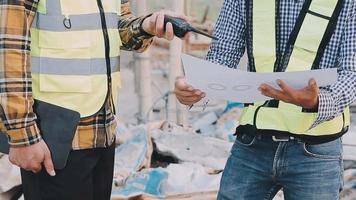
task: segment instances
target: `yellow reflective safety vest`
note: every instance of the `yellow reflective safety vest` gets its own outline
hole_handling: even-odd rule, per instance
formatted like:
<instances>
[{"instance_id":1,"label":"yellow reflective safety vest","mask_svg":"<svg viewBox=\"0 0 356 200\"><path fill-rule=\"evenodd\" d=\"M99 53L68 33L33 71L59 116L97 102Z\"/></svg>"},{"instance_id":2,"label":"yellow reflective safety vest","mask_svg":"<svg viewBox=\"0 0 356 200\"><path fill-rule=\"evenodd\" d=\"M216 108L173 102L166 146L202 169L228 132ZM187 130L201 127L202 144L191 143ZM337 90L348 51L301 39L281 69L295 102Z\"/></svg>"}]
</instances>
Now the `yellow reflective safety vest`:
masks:
<instances>
[{"instance_id":1,"label":"yellow reflective safety vest","mask_svg":"<svg viewBox=\"0 0 356 200\"><path fill-rule=\"evenodd\" d=\"M318 69L326 48L336 27L337 21L343 5L343 0L305 0L302 8L283 53L276 52L276 45L280 45L280 17L278 11L280 0L252 0L246 2L246 28L246 40L249 63L249 70L255 72L273 72L296 71ZM237 131L250 130L263 130L264 133L274 133L275 131L290 136L314 140L333 140L343 135L347 130L350 123L350 113L348 108L339 116L310 129L317 117L317 111L306 110L301 107L275 100L263 102L258 102L245 106Z\"/></svg>"},{"instance_id":2,"label":"yellow reflective safety vest","mask_svg":"<svg viewBox=\"0 0 356 200\"><path fill-rule=\"evenodd\" d=\"M120 87L120 65L119 61L121 41L118 29L118 23L121 6L121 0L41 0L31 29L31 52L33 92L34 98L40 100L79 112L82 117L90 116L98 112L107 101L117 102L118 90Z\"/></svg>"}]
</instances>

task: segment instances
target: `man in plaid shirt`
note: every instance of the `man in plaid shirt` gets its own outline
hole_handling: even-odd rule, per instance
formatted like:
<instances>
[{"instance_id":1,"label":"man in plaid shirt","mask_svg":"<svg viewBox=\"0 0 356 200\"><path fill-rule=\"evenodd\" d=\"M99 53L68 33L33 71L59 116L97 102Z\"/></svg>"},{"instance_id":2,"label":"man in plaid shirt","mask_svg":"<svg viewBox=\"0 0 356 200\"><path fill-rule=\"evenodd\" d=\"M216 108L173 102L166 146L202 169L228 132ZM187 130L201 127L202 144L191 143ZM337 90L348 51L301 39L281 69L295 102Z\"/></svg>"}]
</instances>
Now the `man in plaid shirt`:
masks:
<instances>
[{"instance_id":1,"label":"man in plaid shirt","mask_svg":"<svg viewBox=\"0 0 356 200\"><path fill-rule=\"evenodd\" d=\"M93 199L102 200L110 198L113 169L115 128L116 124L111 102L107 102L103 109L93 116L81 119L76 132L73 143L73 150L70 154L66 168L58 171L54 170L49 150L41 137L39 129L36 123L36 115L32 108L34 100L32 93L30 44L31 40L30 29L37 14L39 0L0 0L0 103L1 131L8 135L10 147L10 161L22 168L23 184L26 199L38 200L43 199L83 199L88 200ZM145 17L135 17L131 14L129 0L121 0L121 16L117 24L122 43L122 49L142 52L150 46L153 36L164 38L170 40L174 38L172 24L168 23L164 30L164 15L186 18L184 16L167 11L161 11Z\"/></svg>"},{"instance_id":2,"label":"man in plaid shirt","mask_svg":"<svg viewBox=\"0 0 356 200\"><path fill-rule=\"evenodd\" d=\"M251 200L272 199L282 187L286 199L295 200L310 199L321 200L333 200L339 198L339 192L343 185L342 144L340 139L320 144L309 144L297 138L287 138L285 142L278 141L267 135L253 135L253 133L238 132L237 138L224 171L218 196L218 200ZM342 4L342 8L338 18L336 27L330 41L327 46L320 64L320 68L338 68L338 81L333 85L319 88L312 79L308 86L300 90L293 89L283 82L279 82L280 88L274 88L264 84L259 87L261 93L274 99L299 106L307 109L318 110L312 128L342 115L346 107L352 104L356 99L356 0L344 0ZM246 50L246 42L252 42L246 38L246 31L253 27L246 25L246 0L225 0L216 27L215 36L220 39L213 42L207 57L209 61L235 69ZM280 31L277 49L278 55L282 55L302 7L307 0L280 0L276 12L280 14L280 23L276 29ZM179 101L187 105L192 105L204 98L206 94L202 91L195 89L186 82L184 77L176 80L176 94ZM313 25L318 27L318 23ZM272 113L270 118L274 118Z\"/></svg>"}]
</instances>

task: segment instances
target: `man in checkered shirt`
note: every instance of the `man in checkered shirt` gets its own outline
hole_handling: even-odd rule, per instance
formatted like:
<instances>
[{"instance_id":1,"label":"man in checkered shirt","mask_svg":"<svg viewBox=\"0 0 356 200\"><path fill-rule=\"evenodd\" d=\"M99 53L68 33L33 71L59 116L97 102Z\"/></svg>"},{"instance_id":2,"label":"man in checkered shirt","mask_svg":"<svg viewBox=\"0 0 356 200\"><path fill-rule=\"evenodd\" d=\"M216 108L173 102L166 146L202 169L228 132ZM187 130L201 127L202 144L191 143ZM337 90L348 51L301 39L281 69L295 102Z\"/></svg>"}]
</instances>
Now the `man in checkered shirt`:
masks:
<instances>
[{"instance_id":1,"label":"man in checkered shirt","mask_svg":"<svg viewBox=\"0 0 356 200\"><path fill-rule=\"evenodd\" d=\"M223 174L218 199L223 200L253 200L272 199L281 188L284 192L285 198L289 200L307 200L311 199L332 200L339 198L339 192L342 188L343 182L342 144L340 139L325 143L312 145L299 141L276 142L270 137L262 137L239 133ZM320 63L320 68L338 68L338 81L334 84L327 87L318 87L312 79L308 86L301 90L292 89L284 83L278 85L282 88L274 88L264 84L260 86L261 93L274 99L293 104L318 111L316 119L311 128L340 116L348 105L356 101L356 0L344 0L333 35L326 48ZM252 29L246 25L246 1L240 0L225 0L217 23L215 35L219 40L214 40L207 56L207 60L235 69L246 50L246 30ZM277 51L282 51L287 44L289 36L292 31L305 0L279 0L279 7L282 18L278 28L282 31ZM192 105L205 97L205 93L190 86L183 77L176 80L176 94L179 101L187 105Z\"/></svg>"}]
</instances>

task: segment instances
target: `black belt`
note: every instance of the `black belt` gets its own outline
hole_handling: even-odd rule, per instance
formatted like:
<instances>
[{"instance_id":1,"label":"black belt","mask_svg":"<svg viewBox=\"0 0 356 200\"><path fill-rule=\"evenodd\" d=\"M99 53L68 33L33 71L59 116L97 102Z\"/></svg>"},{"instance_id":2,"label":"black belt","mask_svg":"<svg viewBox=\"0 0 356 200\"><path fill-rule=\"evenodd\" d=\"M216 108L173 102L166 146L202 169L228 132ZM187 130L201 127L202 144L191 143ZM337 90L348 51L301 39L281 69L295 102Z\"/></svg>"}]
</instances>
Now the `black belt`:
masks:
<instances>
[{"instance_id":1,"label":"black belt","mask_svg":"<svg viewBox=\"0 0 356 200\"><path fill-rule=\"evenodd\" d=\"M293 134L289 132L274 130L267 130L257 129L255 126L251 125L241 125L236 128L236 135L240 134L244 134L251 135L263 138L269 138L273 140L273 141L280 142L292 141L301 142L309 144L320 144L330 142L342 137L342 135L346 133L348 131L343 131L339 133L331 135L323 136L319 136L299 135Z\"/></svg>"}]
</instances>

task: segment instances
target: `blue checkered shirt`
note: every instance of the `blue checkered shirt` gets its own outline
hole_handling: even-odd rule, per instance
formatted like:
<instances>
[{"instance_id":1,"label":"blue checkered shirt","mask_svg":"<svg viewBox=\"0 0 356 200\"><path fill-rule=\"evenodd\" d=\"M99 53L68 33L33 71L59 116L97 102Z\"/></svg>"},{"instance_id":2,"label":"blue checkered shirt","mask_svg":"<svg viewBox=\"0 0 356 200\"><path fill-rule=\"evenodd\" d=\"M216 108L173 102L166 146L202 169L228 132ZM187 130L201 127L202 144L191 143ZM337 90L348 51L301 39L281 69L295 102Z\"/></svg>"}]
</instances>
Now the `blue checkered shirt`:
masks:
<instances>
[{"instance_id":1,"label":"blue checkered shirt","mask_svg":"<svg viewBox=\"0 0 356 200\"><path fill-rule=\"evenodd\" d=\"M356 101L356 0L345 0L344 6L339 17L338 24L329 44L328 44L320 64L320 68L338 68L338 82L328 87L320 87L318 115L312 127L314 127L325 121L330 120L343 113L344 109L351 104ZM207 56L207 60L232 68L236 68L241 58L245 52L245 31L246 27L245 4L245 0L225 0L216 25L215 34L219 39L213 42ZM282 13L281 28L282 32L280 49L285 49L286 44L304 2L304 0L281 0L280 12Z\"/></svg>"}]
</instances>

